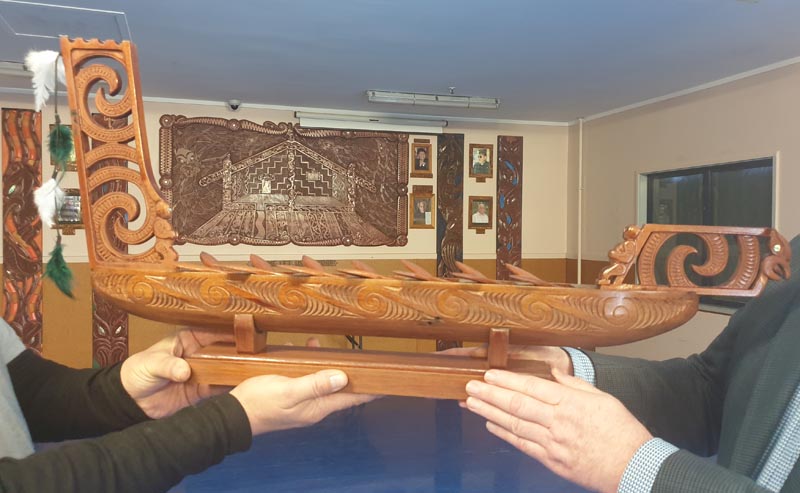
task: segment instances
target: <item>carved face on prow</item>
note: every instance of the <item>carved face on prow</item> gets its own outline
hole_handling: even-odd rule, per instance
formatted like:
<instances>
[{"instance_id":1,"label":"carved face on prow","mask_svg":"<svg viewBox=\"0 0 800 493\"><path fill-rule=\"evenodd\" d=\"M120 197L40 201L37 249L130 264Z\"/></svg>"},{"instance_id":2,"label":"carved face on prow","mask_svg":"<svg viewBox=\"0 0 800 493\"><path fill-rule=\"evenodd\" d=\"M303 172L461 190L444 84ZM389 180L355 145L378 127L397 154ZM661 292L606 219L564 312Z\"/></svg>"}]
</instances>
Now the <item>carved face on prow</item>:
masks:
<instances>
[{"instance_id":1,"label":"carved face on prow","mask_svg":"<svg viewBox=\"0 0 800 493\"><path fill-rule=\"evenodd\" d=\"M763 262L763 273L772 280L788 279L791 274L790 263L792 255L789 243L777 232L773 230L770 236L769 246L771 255L765 258Z\"/></svg>"}]
</instances>

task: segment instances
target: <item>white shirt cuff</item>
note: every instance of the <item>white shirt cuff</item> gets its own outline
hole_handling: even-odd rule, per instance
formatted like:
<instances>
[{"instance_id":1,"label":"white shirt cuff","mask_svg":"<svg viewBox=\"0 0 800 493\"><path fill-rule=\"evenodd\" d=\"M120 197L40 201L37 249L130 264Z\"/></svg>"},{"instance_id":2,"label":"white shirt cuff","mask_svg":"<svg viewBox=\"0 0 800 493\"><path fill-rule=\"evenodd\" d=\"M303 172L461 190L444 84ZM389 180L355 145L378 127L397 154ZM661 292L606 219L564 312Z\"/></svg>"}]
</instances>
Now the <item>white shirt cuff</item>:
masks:
<instances>
[{"instance_id":1,"label":"white shirt cuff","mask_svg":"<svg viewBox=\"0 0 800 493\"><path fill-rule=\"evenodd\" d=\"M664 461L671 455L679 450L677 447L659 438L652 438L641 446L630 460L622 476L618 489L618 493L646 493L651 491L657 475Z\"/></svg>"},{"instance_id":2,"label":"white shirt cuff","mask_svg":"<svg viewBox=\"0 0 800 493\"><path fill-rule=\"evenodd\" d=\"M595 370L593 364L587 355L583 352L577 349L569 347L562 347L563 350L567 352L571 359L573 368L573 375L591 384L591 385L596 386Z\"/></svg>"}]
</instances>

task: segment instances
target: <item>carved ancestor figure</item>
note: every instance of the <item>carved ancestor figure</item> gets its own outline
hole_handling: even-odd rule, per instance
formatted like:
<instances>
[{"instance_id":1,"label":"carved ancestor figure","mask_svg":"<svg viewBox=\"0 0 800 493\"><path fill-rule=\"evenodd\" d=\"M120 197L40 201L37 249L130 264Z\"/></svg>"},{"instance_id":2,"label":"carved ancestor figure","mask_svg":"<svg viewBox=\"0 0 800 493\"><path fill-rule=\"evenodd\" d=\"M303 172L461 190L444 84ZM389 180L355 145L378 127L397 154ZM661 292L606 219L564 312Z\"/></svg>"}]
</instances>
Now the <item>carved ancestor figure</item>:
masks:
<instances>
[{"instance_id":1,"label":"carved ancestor figure","mask_svg":"<svg viewBox=\"0 0 800 493\"><path fill-rule=\"evenodd\" d=\"M623 231L623 237L624 241L612 249L608 255L611 263L600 272L597 282L600 286L612 284L621 285L636 260L637 248L637 238L641 232L640 228L634 225L630 225Z\"/></svg>"}]
</instances>

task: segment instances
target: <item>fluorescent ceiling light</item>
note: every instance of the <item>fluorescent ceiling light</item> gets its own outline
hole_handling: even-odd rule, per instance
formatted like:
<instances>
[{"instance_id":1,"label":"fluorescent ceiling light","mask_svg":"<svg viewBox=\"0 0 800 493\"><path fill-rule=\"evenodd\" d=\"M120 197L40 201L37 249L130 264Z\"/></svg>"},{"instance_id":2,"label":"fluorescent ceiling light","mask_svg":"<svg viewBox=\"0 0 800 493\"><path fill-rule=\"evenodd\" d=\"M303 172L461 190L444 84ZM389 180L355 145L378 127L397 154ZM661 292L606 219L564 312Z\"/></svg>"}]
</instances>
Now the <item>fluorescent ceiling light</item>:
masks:
<instances>
[{"instance_id":1,"label":"fluorescent ceiling light","mask_svg":"<svg viewBox=\"0 0 800 493\"><path fill-rule=\"evenodd\" d=\"M500 103L499 99L454 95L421 94L417 93L397 92L371 90L367 90L366 92L369 102L381 103L404 104L422 106L430 106L489 109L497 109Z\"/></svg>"},{"instance_id":2,"label":"fluorescent ceiling light","mask_svg":"<svg viewBox=\"0 0 800 493\"><path fill-rule=\"evenodd\" d=\"M308 128L319 128L401 132L408 133L442 133L448 122L443 120L395 118L388 116L359 116L330 113L295 112L295 116L299 119L300 126Z\"/></svg>"},{"instance_id":3,"label":"fluorescent ceiling light","mask_svg":"<svg viewBox=\"0 0 800 493\"><path fill-rule=\"evenodd\" d=\"M0 61L0 75L7 76L17 76L32 77L33 74L25 68L24 64L20 62Z\"/></svg>"}]
</instances>

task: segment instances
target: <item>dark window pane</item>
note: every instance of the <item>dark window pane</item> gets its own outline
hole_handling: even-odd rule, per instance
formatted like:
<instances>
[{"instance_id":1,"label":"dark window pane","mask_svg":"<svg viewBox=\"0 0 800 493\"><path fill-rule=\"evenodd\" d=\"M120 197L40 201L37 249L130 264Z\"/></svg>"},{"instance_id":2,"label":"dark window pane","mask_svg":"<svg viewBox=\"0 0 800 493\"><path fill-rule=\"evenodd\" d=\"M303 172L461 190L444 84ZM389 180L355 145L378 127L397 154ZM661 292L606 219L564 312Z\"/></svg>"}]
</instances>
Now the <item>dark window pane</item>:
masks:
<instances>
[{"instance_id":1,"label":"dark window pane","mask_svg":"<svg viewBox=\"0 0 800 493\"><path fill-rule=\"evenodd\" d=\"M661 224L689 224L698 225L703 224L703 174L697 173L674 176L653 176L652 189L653 193L650 198L650 206L654 212L650 222Z\"/></svg>"},{"instance_id":2,"label":"dark window pane","mask_svg":"<svg viewBox=\"0 0 800 493\"><path fill-rule=\"evenodd\" d=\"M770 159L769 166L763 167L736 169L718 169L712 170L710 175L712 200L711 204L713 217L712 224L716 225L731 226L769 227L772 223L772 168Z\"/></svg>"},{"instance_id":3,"label":"dark window pane","mask_svg":"<svg viewBox=\"0 0 800 493\"><path fill-rule=\"evenodd\" d=\"M647 222L659 224L707 225L767 227L772 226L772 201L773 165L771 157L752 161L709 166L648 175L648 199ZM692 281L699 285L716 285L726 282L734 273L739 260L737 244L729 239L731 257L724 271L713 278L702 278L694 273L689 265L700 265L706 260L705 244L694 235L682 234L674 237L664 244L664 248L657 258L656 277L658 282L666 282L665 262L667 254L674 246L681 244L694 246L699 252L687 258L686 271ZM744 302L721 297L703 297L702 302L725 306L738 306ZM766 251L766 239L762 244L762 252Z\"/></svg>"}]
</instances>

